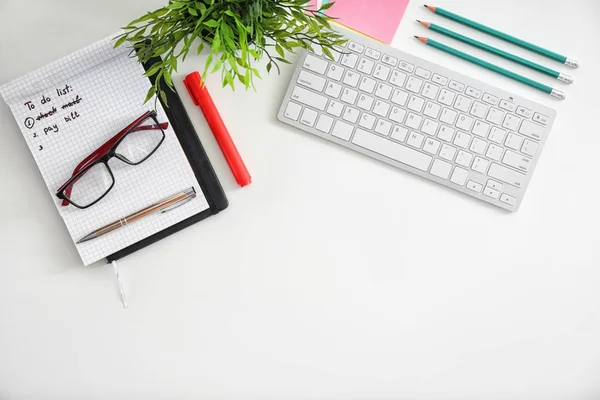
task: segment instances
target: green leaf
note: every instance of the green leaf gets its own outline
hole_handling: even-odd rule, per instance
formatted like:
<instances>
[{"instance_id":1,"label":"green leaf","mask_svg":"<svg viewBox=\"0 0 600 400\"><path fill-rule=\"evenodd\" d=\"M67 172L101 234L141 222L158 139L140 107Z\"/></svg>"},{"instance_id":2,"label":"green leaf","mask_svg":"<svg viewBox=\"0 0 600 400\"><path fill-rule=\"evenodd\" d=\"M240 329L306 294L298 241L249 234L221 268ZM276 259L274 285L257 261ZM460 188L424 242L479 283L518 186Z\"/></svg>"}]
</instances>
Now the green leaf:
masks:
<instances>
[{"instance_id":1,"label":"green leaf","mask_svg":"<svg viewBox=\"0 0 600 400\"><path fill-rule=\"evenodd\" d=\"M212 73L214 73L220 69L223 63L224 62L220 59L218 59L214 64L214 66L211 72Z\"/></svg>"},{"instance_id":2,"label":"green leaf","mask_svg":"<svg viewBox=\"0 0 600 400\"><path fill-rule=\"evenodd\" d=\"M277 43L275 47L275 48L277 52L281 57L285 57L285 53L283 49L279 43Z\"/></svg>"},{"instance_id":3,"label":"green leaf","mask_svg":"<svg viewBox=\"0 0 600 400\"><path fill-rule=\"evenodd\" d=\"M118 47L124 43L127 38L127 36L125 35L123 36L117 40L115 44L114 43L114 48Z\"/></svg>"},{"instance_id":4,"label":"green leaf","mask_svg":"<svg viewBox=\"0 0 600 400\"><path fill-rule=\"evenodd\" d=\"M322 12L327 10L332 7L335 3L336 2L330 2L325 4L324 4L319 8L319 12Z\"/></svg>"},{"instance_id":5,"label":"green leaf","mask_svg":"<svg viewBox=\"0 0 600 400\"><path fill-rule=\"evenodd\" d=\"M155 74L162 68L162 63L160 62L156 62L158 63L153 64L150 69L147 70L144 75L148 77L149 77Z\"/></svg>"},{"instance_id":6,"label":"green leaf","mask_svg":"<svg viewBox=\"0 0 600 400\"><path fill-rule=\"evenodd\" d=\"M203 23L204 25L212 28L216 28L219 24L217 20L211 19L213 20L204 21Z\"/></svg>"},{"instance_id":7,"label":"green leaf","mask_svg":"<svg viewBox=\"0 0 600 400\"><path fill-rule=\"evenodd\" d=\"M168 105L167 97L165 92L161 90L160 91L159 93L162 100L165 105Z\"/></svg>"},{"instance_id":8,"label":"green leaf","mask_svg":"<svg viewBox=\"0 0 600 400\"><path fill-rule=\"evenodd\" d=\"M189 7L188 10L189 13L194 16L198 16L198 13L196 9L192 7Z\"/></svg>"},{"instance_id":9,"label":"green leaf","mask_svg":"<svg viewBox=\"0 0 600 400\"><path fill-rule=\"evenodd\" d=\"M156 91L156 87L154 86L152 86L148 91L147 95L144 101L144 105L146 103L155 95Z\"/></svg>"},{"instance_id":10,"label":"green leaf","mask_svg":"<svg viewBox=\"0 0 600 400\"><path fill-rule=\"evenodd\" d=\"M267 73L270 73L272 67L272 63L270 62L269 62L266 67Z\"/></svg>"}]
</instances>

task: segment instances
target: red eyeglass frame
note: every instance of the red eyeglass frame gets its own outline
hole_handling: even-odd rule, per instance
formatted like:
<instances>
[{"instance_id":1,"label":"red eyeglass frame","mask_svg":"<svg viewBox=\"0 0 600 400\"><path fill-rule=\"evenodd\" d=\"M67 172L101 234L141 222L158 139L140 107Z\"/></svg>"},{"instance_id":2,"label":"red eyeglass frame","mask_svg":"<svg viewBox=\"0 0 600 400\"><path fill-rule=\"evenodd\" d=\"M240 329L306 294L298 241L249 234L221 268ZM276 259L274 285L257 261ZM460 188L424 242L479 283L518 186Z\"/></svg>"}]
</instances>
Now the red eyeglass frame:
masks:
<instances>
[{"instance_id":1,"label":"red eyeglass frame","mask_svg":"<svg viewBox=\"0 0 600 400\"><path fill-rule=\"evenodd\" d=\"M156 118L156 111L152 110L145 113L139 117L114 136L79 163L73 172L71 178L57 189L56 196L62 200L62 206L68 206L70 203L79 208L84 209L93 205L99 201L111 190L114 185L114 177L107 163L113 156L124 162L131 165L137 165L147 160L161 145L165 137L163 131L163 137L155 149L142 160L136 163L130 161L119 156L115 151L121 142L127 134L141 130L159 129L164 130L168 128L168 123L159 123ZM78 180L93 166L100 162L105 163L111 175L113 182L109 189L100 197L95 201L89 205L83 206L78 205L69 199L73 185ZM153 119L157 123L152 125L137 125L149 117Z\"/></svg>"}]
</instances>

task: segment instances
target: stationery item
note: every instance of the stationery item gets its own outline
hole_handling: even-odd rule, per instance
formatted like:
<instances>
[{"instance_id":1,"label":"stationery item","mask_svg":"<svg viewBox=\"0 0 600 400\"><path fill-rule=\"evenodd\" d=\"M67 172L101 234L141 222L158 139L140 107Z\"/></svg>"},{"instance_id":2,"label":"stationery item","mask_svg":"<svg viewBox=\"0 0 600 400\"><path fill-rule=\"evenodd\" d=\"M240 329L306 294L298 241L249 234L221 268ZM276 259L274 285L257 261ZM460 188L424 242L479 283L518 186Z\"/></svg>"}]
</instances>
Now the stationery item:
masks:
<instances>
[{"instance_id":1,"label":"stationery item","mask_svg":"<svg viewBox=\"0 0 600 400\"><path fill-rule=\"evenodd\" d=\"M415 36L419 41L425 44L472 63L512 79L549 94L559 99L565 99L566 95L561 91L518 74L463 52L443 44L434 40L423 37Z\"/></svg>"},{"instance_id":2,"label":"stationery item","mask_svg":"<svg viewBox=\"0 0 600 400\"><path fill-rule=\"evenodd\" d=\"M502 32L456 14L442 8L434 6L423 5L432 12L467 26L521 47L546 57L575 68L579 67L579 63L575 60L551 51Z\"/></svg>"},{"instance_id":3,"label":"stationery item","mask_svg":"<svg viewBox=\"0 0 600 400\"><path fill-rule=\"evenodd\" d=\"M199 106L204 115L227 162L238 184L242 187L251 183L251 177L230 135L209 93L198 72L193 72L184 79L184 83L195 105Z\"/></svg>"},{"instance_id":4,"label":"stationery item","mask_svg":"<svg viewBox=\"0 0 600 400\"><path fill-rule=\"evenodd\" d=\"M408 4L409 0L339 0L326 12L329 17L337 18L336 22L388 44L392 41Z\"/></svg>"},{"instance_id":5,"label":"stationery item","mask_svg":"<svg viewBox=\"0 0 600 400\"><path fill-rule=\"evenodd\" d=\"M162 213L170 211L186 203L196 197L196 192L193 187L183 191L182 191L163 200L116 221L92 232L80 239L77 243L85 242L99 237L138 220L144 217L160 211Z\"/></svg>"},{"instance_id":6,"label":"stationery item","mask_svg":"<svg viewBox=\"0 0 600 400\"><path fill-rule=\"evenodd\" d=\"M144 100L153 82L142 74L150 65L140 65L127 47L113 48L113 35L0 87L0 92L11 109L61 217L74 241L114 220L116 215L128 215L186 187L198 187L197 200L164 214L153 214L124 229L75 245L85 266L104 258L112 262L166 237L227 207L227 200L177 93L165 87L169 108L163 108L161 100L152 99L145 105ZM84 168L97 157L89 153L105 144L112 146L115 134L151 108L156 108L156 116L149 117L153 121L140 126L160 125L160 129L145 130L147 141L142 152L156 146L155 151L146 160L134 149L118 146L120 160L112 159L94 168L94 174L87 174L71 188L91 187L102 192L111 180L116 182L95 205L83 209L62 205L62 200L55 196L56 190L73 176L74 170L79 163ZM66 198L73 200L73 193L63 193ZM89 198L83 198L81 205L89 205ZM99 186L80 186L87 183Z\"/></svg>"},{"instance_id":7,"label":"stationery item","mask_svg":"<svg viewBox=\"0 0 600 400\"><path fill-rule=\"evenodd\" d=\"M436 24L429 22L417 20L422 25L431 30L452 38L501 57L540 72L567 83L572 83L573 81L572 77L568 75L551 69L523 58L509 53L497 48L452 31Z\"/></svg>"},{"instance_id":8,"label":"stationery item","mask_svg":"<svg viewBox=\"0 0 600 400\"><path fill-rule=\"evenodd\" d=\"M305 51L301 54L278 113L278 120L314 135L507 210L515 212L519 208L556 116L554 110L489 84L391 47L351 31L339 29L349 40L347 46L334 55L337 61Z\"/></svg>"}]
</instances>

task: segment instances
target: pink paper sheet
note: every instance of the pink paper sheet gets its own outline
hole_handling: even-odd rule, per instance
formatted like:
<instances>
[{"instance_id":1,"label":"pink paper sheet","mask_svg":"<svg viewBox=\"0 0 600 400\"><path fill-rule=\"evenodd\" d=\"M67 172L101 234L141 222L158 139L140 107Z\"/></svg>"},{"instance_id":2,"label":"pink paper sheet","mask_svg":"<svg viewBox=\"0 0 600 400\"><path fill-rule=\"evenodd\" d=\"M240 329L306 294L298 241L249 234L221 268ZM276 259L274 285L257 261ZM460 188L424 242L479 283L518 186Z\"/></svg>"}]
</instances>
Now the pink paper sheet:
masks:
<instances>
[{"instance_id":1,"label":"pink paper sheet","mask_svg":"<svg viewBox=\"0 0 600 400\"><path fill-rule=\"evenodd\" d=\"M333 6L327 11L327 15L338 18L337 22L377 39L388 44L392 41L403 15L410 0L337 0Z\"/></svg>"}]
</instances>

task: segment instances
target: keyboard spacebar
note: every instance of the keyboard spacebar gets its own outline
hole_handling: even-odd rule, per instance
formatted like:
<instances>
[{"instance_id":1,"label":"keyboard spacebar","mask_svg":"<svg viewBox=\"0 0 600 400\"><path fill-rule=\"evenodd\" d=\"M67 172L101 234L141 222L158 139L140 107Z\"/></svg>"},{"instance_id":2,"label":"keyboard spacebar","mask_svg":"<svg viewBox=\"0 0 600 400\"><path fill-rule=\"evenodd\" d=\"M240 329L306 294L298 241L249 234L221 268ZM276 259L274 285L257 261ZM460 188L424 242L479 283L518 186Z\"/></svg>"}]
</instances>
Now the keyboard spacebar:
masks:
<instances>
[{"instance_id":1,"label":"keyboard spacebar","mask_svg":"<svg viewBox=\"0 0 600 400\"><path fill-rule=\"evenodd\" d=\"M427 171L432 160L432 157L411 149L407 147L361 129L356 129L352 142L359 146L372 151L399 162L423 171Z\"/></svg>"}]
</instances>

